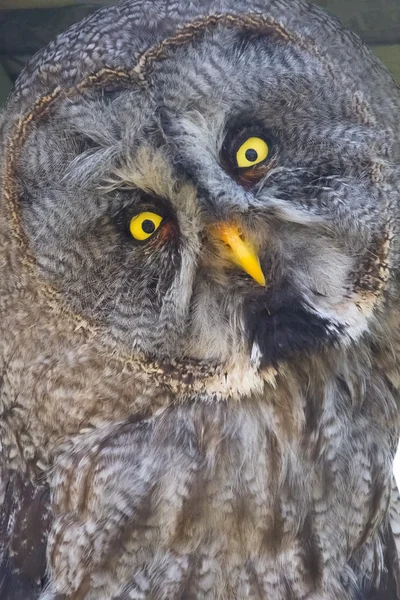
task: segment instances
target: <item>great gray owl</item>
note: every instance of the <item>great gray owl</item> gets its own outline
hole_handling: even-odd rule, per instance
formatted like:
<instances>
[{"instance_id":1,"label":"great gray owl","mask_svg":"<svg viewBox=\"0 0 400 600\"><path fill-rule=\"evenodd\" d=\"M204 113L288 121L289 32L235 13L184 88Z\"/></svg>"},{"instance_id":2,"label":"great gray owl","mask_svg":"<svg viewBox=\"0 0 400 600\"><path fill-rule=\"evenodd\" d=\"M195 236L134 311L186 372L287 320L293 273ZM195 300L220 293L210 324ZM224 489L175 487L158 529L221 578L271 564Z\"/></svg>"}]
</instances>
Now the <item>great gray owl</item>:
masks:
<instances>
[{"instance_id":1,"label":"great gray owl","mask_svg":"<svg viewBox=\"0 0 400 600\"><path fill-rule=\"evenodd\" d=\"M301 0L129 0L100 11L69 30L30 62L17 82L2 118L1 140L0 277L1 442L0 600L347 600L399 598L400 584L396 539L400 526L391 481L392 461L399 432L399 328L400 92L390 75L357 38L320 10Z\"/></svg>"}]
</instances>

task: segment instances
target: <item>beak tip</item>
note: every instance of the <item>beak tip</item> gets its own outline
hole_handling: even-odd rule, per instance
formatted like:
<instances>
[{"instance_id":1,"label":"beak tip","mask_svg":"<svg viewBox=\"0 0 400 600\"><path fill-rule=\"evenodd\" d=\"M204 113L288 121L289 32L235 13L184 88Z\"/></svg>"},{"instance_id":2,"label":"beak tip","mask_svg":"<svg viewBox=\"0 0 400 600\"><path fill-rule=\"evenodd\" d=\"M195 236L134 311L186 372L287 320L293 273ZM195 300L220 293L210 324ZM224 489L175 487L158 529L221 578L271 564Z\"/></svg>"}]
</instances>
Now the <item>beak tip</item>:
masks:
<instances>
[{"instance_id":1,"label":"beak tip","mask_svg":"<svg viewBox=\"0 0 400 600\"><path fill-rule=\"evenodd\" d=\"M251 243L244 241L240 236L238 228L234 225L223 224L216 228L217 235L223 242L229 246L232 252L232 260L238 265L255 281L262 287L266 287L266 280L260 265L258 256Z\"/></svg>"},{"instance_id":2,"label":"beak tip","mask_svg":"<svg viewBox=\"0 0 400 600\"><path fill-rule=\"evenodd\" d=\"M252 276L255 281L262 287L266 287L266 280L264 275L260 269L260 273Z\"/></svg>"}]
</instances>

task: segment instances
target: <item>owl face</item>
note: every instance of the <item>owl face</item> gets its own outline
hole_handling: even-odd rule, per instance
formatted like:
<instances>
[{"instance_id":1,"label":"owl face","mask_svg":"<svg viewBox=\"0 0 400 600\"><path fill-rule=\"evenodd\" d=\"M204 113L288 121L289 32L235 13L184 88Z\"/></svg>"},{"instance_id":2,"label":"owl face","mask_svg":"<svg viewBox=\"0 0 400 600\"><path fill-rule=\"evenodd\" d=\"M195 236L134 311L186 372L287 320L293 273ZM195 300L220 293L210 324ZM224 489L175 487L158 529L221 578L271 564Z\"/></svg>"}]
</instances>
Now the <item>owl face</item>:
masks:
<instances>
[{"instance_id":1,"label":"owl face","mask_svg":"<svg viewBox=\"0 0 400 600\"><path fill-rule=\"evenodd\" d=\"M107 340L130 351L166 360L193 359L225 364L241 358L262 368L308 354L334 344L348 344L374 327L374 309L382 303L390 254L387 181L383 187L383 172L389 168L387 135L383 135L365 98L357 94L357 84L333 74L327 63L301 44L283 39L276 33L264 34L222 26L154 61L149 85L131 85L121 89L91 89L81 96L61 99L49 115L34 126L25 143L18 163L23 225L42 277L58 290L69 310L81 315L100 328Z\"/></svg>"}]
</instances>

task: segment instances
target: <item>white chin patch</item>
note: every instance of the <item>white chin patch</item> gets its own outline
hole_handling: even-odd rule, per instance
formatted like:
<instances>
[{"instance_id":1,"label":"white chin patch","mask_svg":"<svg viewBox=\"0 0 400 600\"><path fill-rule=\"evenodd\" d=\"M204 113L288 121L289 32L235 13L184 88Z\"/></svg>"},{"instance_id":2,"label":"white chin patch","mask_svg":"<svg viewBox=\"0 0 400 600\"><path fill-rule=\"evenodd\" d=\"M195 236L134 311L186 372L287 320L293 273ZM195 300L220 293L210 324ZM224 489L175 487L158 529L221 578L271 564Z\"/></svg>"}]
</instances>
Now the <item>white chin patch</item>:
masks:
<instances>
[{"instance_id":1,"label":"white chin patch","mask_svg":"<svg viewBox=\"0 0 400 600\"><path fill-rule=\"evenodd\" d=\"M330 321L334 329L345 331L345 337L344 342L349 341L357 341L368 329L368 322L373 313L374 308L362 303L357 297L353 297L349 300L343 301L332 306L332 308L313 305L314 311L320 316Z\"/></svg>"},{"instance_id":2,"label":"white chin patch","mask_svg":"<svg viewBox=\"0 0 400 600\"><path fill-rule=\"evenodd\" d=\"M252 346L250 359L250 363L253 368L259 368L261 362L262 354L259 346L255 341Z\"/></svg>"}]
</instances>

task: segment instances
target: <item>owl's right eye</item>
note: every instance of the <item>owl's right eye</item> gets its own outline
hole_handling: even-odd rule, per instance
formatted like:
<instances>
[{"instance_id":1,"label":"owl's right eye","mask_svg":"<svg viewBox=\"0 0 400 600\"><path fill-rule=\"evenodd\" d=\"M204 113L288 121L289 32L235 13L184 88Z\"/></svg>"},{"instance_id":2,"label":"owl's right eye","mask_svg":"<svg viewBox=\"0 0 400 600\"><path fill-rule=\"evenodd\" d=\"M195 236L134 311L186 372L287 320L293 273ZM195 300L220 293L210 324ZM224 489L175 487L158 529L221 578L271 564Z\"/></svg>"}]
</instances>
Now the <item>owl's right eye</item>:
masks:
<instances>
[{"instance_id":1,"label":"owl's right eye","mask_svg":"<svg viewBox=\"0 0 400 600\"><path fill-rule=\"evenodd\" d=\"M163 219L159 214L148 211L146 211L134 216L130 221L129 228L131 234L133 238L139 241L144 241L151 237L157 230L160 226Z\"/></svg>"}]
</instances>

